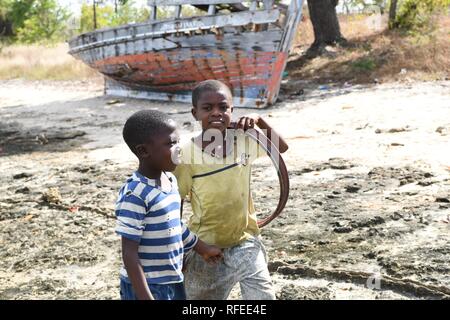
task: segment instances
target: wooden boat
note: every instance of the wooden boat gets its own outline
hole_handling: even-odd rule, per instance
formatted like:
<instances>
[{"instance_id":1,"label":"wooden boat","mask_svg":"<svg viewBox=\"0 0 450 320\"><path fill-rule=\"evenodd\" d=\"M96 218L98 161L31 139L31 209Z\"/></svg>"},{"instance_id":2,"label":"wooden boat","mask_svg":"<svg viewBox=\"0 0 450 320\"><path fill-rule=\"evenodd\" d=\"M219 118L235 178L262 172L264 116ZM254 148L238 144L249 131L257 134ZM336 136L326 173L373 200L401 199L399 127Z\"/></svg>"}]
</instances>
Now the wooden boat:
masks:
<instances>
[{"instance_id":1,"label":"wooden boat","mask_svg":"<svg viewBox=\"0 0 450 320\"><path fill-rule=\"evenodd\" d=\"M217 79L223 81L232 89L234 106L261 108L272 104L276 101L289 52L300 21L303 0L291 0L289 6L276 5L273 0L256 1L226 0L148 0L151 11L151 19L144 23L126 25L98 30L80 35L69 41L69 53L105 75L105 93L111 95L158 100L191 102L191 89L199 82L208 79ZM204 15L185 17L180 14L185 5L191 5L206 11ZM173 18L157 19L157 7L170 6L175 9Z\"/></svg>"}]
</instances>

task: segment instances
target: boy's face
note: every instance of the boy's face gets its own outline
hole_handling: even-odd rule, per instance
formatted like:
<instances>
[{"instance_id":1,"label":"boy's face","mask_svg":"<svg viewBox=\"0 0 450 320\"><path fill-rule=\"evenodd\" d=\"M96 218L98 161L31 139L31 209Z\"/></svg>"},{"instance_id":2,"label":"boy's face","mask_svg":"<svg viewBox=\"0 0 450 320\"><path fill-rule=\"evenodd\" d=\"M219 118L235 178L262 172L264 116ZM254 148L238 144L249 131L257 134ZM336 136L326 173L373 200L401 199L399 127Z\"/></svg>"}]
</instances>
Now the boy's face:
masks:
<instances>
[{"instance_id":1,"label":"boy's face","mask_svg":"<svg viewBox=\"0 0 450 320\"><path fill-rule=\"evenodd\" d=\"M171 128L168 128L157 134L152 136L145 144L139 145L138 151L140 154L140 158L144 159L145 163L153 169L157 169L163 171L173 171L176 167L176 159L179 152L179 134L174 124Z\"/></svg>"},{"instance_id":2,"label":"boy's face","mask_svg":"<svg viewBox=\"0 0 450 320\"><path fill-rule=\"evenodd\" d=\"M212 129L217 129L224 132L231 122L231 117L233 109L232 104L232 98L228 92L220 90L218 91L209 90L201 93L196 106L192 107L192 114L197 121L201 121L202 128L203 130Z\"/></svg>"}]
</instances>

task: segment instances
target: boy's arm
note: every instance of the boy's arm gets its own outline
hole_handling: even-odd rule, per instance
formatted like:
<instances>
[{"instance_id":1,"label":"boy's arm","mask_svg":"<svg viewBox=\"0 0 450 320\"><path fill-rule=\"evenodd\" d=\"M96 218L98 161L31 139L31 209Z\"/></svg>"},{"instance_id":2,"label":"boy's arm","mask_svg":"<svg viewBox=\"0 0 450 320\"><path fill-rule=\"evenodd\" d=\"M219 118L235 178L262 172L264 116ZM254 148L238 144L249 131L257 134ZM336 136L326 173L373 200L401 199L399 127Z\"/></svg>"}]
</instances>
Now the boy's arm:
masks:
<instances>
[{"instance_id":1,"label":"boy's arm","mask_svg":"<svg viewBox=\"0 0 450 320\"><path fill-rule=\"evenodd\" d=\"M209 245L204 242L198 238L198 236L191 232L183 222L181 222L182 228L182 237L185 253L192 249L202 256L207 262L214 263L218 261L223 257L222 250L215 246Z\"/></svg>"},{"instance_id":2,"label":"boy's arm","mask_svg":"<svg viewBox=\"0 0 450 320\"><path fill-rule=\"evenodd\" d=\"M280 153L283 153L287 151L289 147L285 140L258 114L252 114L239 118L237 124L237 128L243 129L244 131L257 125L259 128L264 130L267 137L270 141L274 142L278 142L278 148Z\"/></svg>"},{"instance_id":3,"label":"boy's arm","mask_svg":"<svg viewBox=\"0 0 450 320\"><path fill-rule=\"evenodd\" d=\"M122 256L127 273L132 285L136 295L139 300L154 300L154 299L147 284L145 276L139 260L138 251L139 243L122 236Z\"/></svg>"}]
</instances>

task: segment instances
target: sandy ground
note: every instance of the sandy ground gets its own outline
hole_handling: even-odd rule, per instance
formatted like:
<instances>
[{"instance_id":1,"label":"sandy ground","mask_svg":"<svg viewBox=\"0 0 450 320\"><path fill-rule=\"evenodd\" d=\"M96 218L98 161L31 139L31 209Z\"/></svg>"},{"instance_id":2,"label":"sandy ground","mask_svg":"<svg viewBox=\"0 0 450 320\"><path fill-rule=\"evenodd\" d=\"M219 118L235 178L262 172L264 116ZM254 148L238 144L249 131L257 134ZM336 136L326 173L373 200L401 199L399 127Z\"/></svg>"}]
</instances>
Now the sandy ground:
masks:
<instances>
[{"instance_id":1,"label":"sandy ground","mask_svg":"<svg viewBox=\"0 0 450 320\"><path fill-rule=\"evenodd\" d=\"M269 266L279 299L442 299L450 296L450 83L446 82L393 84L370 86L316 86L298 82L284 82L280 103L269 109L257 110L287 138L290 148L285 157L291 180L290 199L282 215L261 232L269 254ZM0 299L118 299L118 271L120 263L120 240L115 234L113 209L118 189L136 166L135 160L122 141L121 134L122 125L127 116L142 108L156 108L170 113L179 124L183 135L192 134L196 127L188 105L103 97L101 83L30 82L16 81L0 81L0 279ZM252 180L255 202L260 212L268 212L276 205L278 188L275 171L267 159L255 164ZM235 117L255 110L235 109ZM230 298L239 299L239 288L235 287Z\"/></svg>"}]
</instances>

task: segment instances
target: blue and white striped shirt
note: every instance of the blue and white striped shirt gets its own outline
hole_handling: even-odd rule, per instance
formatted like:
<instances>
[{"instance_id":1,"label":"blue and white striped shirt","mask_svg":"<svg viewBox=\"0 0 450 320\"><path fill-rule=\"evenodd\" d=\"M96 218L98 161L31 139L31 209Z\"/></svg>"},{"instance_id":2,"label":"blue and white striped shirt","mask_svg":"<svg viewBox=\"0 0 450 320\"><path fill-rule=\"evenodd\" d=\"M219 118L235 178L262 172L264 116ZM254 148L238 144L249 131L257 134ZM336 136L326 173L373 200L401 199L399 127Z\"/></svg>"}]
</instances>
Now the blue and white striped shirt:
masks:
<instances>
[{"instance_id":1,"label":"blue and white striped shirt","mask_svg":"<svg viewBox=\"0 0 450 320\"><path fill-rule=\"evenodd\" d=\"M145 276L149 284L160 284L177 283L183 281L182 267L184 253L194 247L197 242L198 238L194 233L190 232L180 219L180 206L181 202L178 190L176 178L170 173L165 173L171 181L172 187L170 191L166 192L159 187L154 179L149 179L135 171L120 190L115 212L117 218L116 233L139 243L138 253ZM122 266L120 273L122 279L129 282L125 267Z\"/></svg>"}]
</instances>

